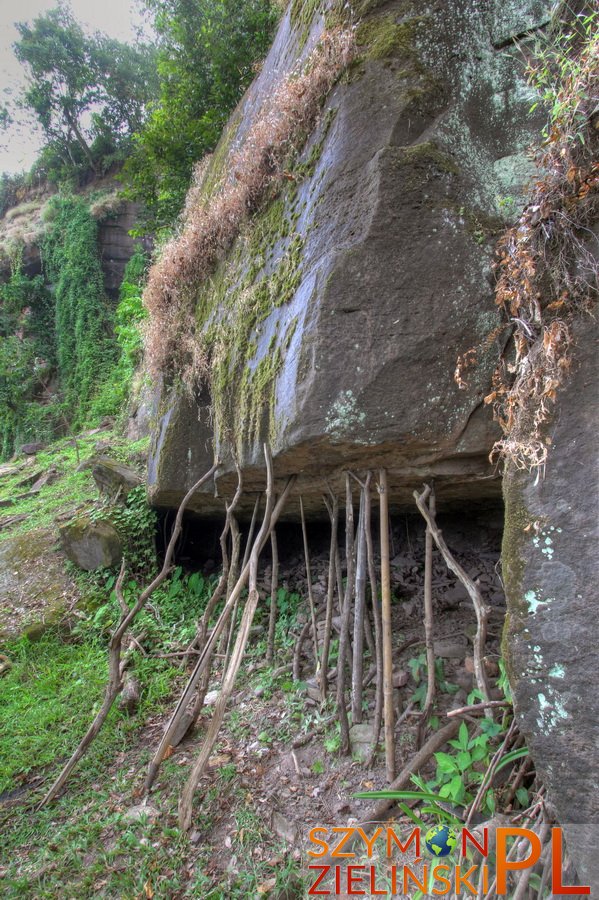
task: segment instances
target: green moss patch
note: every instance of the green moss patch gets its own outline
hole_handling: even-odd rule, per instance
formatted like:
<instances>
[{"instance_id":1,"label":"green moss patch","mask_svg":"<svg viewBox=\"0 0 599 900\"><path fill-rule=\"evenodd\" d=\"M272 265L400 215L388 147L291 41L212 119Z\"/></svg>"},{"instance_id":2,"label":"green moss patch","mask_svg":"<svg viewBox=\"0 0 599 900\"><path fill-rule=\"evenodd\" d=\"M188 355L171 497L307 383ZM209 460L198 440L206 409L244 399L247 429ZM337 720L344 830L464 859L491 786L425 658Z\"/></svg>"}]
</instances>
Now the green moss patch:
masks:
<instances>
[{"instance_id":1,"label":"green moss patch","mask_svg":"<svg viewBox=\"0 0 599 900\"><path fill-rule=\"evenodd\" d=\"M418 30L427 17L414 17L404 22L398 23L394 14L390 14L369 19L359 24L356 30L356 42L359 48L363 48L362 53L363 58L375 60L380 60L392 56L399 56L411 59L416 59L416 41Z\"/></svg>"},{"instance_id":2,"label":"green moss patch","mask_svg":"<svg viewBox=\"0 0 599 900\"><path fill-rule=\"evenodd\" d=\"M289 338L275 328L266 351L258 352L265 323L273 311L289 303L301 283L301 264L304 240L295 230L296 211L288 210L284 198L275 198L265 212L258 217L240 240L227 262L222 264L200 296L197 306L198 326L202 328L210 359L211 387L215 432L221 440L231 440L239 452L242 445L264 431L273 437L275 432L274 415L274 393L277 375L282 367Z\"/></svg>"}]
</instances>

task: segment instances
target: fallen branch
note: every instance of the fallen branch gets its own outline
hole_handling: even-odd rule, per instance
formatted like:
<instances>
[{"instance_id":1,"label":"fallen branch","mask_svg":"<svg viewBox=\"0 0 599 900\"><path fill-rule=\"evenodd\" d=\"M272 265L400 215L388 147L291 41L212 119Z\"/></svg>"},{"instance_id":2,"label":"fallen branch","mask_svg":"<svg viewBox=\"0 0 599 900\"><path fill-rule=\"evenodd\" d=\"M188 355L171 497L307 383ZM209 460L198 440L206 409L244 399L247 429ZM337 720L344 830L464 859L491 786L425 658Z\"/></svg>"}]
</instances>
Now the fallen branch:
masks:
<instances>
[{"instance_id":1,"label":"fallen branch","mask_svg":"<svg viewBox=\"0 0 599 900\"><path fill-rule=\"evenodd\" d=\"M404 790L410 784L412 775L418 772L436 752L440 750L448 741L455 737L459 729L459 721L449 723L438 731L433 733L429 739L386 789L396 791ZM395 802L393 799L383 799L368 813L368 819L377 821L384 818Z\"/></svg>"},{"instance_id":2,"label":"fallen branch","mask_svg":"<svg viewBox=\"0 0 599 900\"><path fill-rule=\"evenodd\" d=\"M174 551L182 529L182 522L185 509L197 490L213 476L220 463L215 462L209 471L191 487L179 505L172 533L166 551L162 567L158 574L140 595L136 603L129 609L124 600L122 589L125 572L125 560L123 560L115 588L116 593L122 612L121 620L112 635L109 644L109 678L103 703L83 739L39 805L38 810L51 802L67 780L72 770L83 756L99 732L123 686L122 679L124 668L121 658L121 653L123 638L128 628L154 592L171 572L171 565Z\"/></svg>"},{"instance_id":3,"label":"fallen branch","mask_svg":"<svg viewBox=\"0 0 599 900\"><path fill-rule=\"evenodd\" d=\"M510 707L511 703L506 700L491 700L451 710L446 713L447 717L451 718L459 716L464 716L479 713L489 709Z\"/></svg>"}]
</instances>

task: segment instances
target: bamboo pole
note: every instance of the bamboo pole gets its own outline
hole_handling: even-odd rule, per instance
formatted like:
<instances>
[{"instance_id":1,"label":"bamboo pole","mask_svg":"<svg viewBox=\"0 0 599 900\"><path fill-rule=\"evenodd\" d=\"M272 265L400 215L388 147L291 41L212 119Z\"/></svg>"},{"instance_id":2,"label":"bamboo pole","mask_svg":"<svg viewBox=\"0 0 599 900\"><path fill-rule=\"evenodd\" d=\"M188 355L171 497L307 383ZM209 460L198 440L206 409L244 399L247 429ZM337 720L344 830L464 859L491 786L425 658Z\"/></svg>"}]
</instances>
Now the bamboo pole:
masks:
<instances>
[{"instance_id":1,"label":"bamboo pole","mask_svg":"<svg viewBox=\"0 0 599 900\"><path fill-rule=\"evenodd\" d=\"M384 729L385 739L386 769L387 780L392 783L395 773L395 747L393 693L392 627L391 610L390 560L389 555L389 517L388 486L387 471L381 468L379 478L381 570L383 652Z\"/></svg>"},{"instance_id":2,"label":"bamboo pole","mask_svg":"<svg viewBox=\"0 0 599 900\"><path fill-rule=\"evenodd\" d=\"M423 713L421 735L423 736L424 728L432 711L435 695L435 658L433 638L433 613L432 590L432 569L433 537L431 529L427 523L425 539L425 567L424 590L424 619L425 641L427 664L427 691ZM434 491L432 487L428 500L430 515L434 519L436 511Z\"/></svg>"}]
</instances>

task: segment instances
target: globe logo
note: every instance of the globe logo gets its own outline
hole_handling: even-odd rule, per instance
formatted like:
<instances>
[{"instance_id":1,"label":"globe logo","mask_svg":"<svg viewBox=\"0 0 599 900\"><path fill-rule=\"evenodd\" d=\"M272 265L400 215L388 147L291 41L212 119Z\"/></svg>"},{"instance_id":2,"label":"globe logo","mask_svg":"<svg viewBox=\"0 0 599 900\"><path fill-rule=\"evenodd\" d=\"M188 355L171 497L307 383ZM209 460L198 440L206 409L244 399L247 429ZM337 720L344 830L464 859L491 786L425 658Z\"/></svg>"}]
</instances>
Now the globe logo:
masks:
<instances>
[{"instance_id":1,"label":"globe logo","mask_svg":"<svg viewBox=\"0 0 599 900\"><path fill-rule=\"evenodd\" d=\"M456 833L453 829L446 825L436 825L429 829L425 836L425 843L426 847L432 856L439 858L446 857L456 848L458 840Z\"/></svg>"}]
</instances>

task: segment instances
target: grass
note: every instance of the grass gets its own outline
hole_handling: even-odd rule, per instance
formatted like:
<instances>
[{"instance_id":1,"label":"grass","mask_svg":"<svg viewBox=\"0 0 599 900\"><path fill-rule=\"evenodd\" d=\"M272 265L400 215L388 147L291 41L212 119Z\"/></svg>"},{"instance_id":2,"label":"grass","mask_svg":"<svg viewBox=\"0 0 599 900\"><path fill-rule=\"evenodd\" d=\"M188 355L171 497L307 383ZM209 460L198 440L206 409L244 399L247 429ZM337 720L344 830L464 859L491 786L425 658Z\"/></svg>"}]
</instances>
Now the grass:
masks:
<instances>
[{"instance_id":1,"label":"grass","mask_svg":"<svg viewBox=\"0 0 599 900\"><path fill-rule=\"evenodd\" d=\"M141 702L132 716L115 706L102 730L73 773L62 795L48 808L33 810L84 734L103 697L107 673L107 640L120 614L114 591L115 572L74 573L82 597L76 615L44 632L37 642L23 637L1 646L12 666L0 680L0 892L1 898L119 898L174 898L201 897L226 900L258 895L261 889L293 887L289 897L299 896L297 863L271 833L240 782L237 761L230 760L216 773L216 782L206 789L195 823L195 838L179 832L177 813L178 796L189 772L185 753L165 760L150 801L160 811L157 818L130 822L124 813L141 802L141 786L163 717L170 711L183 677L175 661L157 657L189 642L215 581L198 573L187 575L179 567L153 596L150 606L140 614L132 630L145 650L131 652L130 670L141 684ZM105 514L89 469L78 472L77 450L70 439L63 439L37 456L33 465L0 479L0 500L28 490L17 483L32 473L55 467L61 477L36 495L3 510L4 515L27 511L28 517L12 534L53 526L57 514L85 505L92 516ZM110 431L76 438L81 461L93 454L99 439L108 444L110 456L135 464L146 442L130 443ZM238 860L231 869L214 867L215 855L228 853L213 837L215 829L230 820L233 828L230 854ZM295 618L298 596L281 592L278 634ZM129 575L123 588L130 603L150 573ZM230 734L239 738L251 731L238 710L232 710ZM139 541L135 520L122 519L128 535ZM280 683L269 674L263 679L271 692ZM255 651L263 659L264 642Z\"/></svg>"},{"instance_id":2,"label":"grass","mask_svg":"<svg viewBox=\"0 0 599 900\"><path fill-rule=\"evenodd\" d=\"M0 541L40 528L52 527L56 516L98 501L98 490L88 468L77 472L78 464L77 452L81 462L93 455L99 440L106 441L111 445L105 452L112 457L130 464L136 457L147 449L148 438L135 442L128 441L114 432L103 431L93 435L87 434L77 437L77 449L72 439L66 438L56 442L37 455L34 464L14 474L0 478L0 501L8 500L17 495L28 493L29 487L18 487L19 482L32 472L46 473L50 468L56 468L59 477L50 484L43 487L39 493L16 502L1 510L2 515L27 515L26 519L9 529L0 532Z\"/></svg>"}]
</instances>

